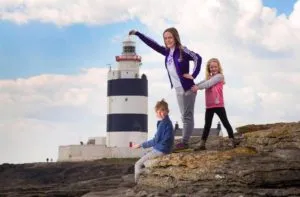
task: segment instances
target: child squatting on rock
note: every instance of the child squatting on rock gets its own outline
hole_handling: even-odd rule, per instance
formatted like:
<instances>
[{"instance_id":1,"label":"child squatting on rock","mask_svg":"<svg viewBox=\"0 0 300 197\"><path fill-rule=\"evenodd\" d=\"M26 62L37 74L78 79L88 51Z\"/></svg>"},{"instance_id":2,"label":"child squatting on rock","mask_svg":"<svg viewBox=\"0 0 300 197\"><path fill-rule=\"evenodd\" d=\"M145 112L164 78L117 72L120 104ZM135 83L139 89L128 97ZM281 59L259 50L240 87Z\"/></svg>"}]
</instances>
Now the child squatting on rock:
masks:
<instances>
[{"instance_id":1,"label":"child squatting on rock","mask_svg":"<svg viewBox=\"0 0 300 197\"><path fill-rule=\"evenodd\" d=\"M206 79L191 88L195 92L199 90L205 89L205 100L206 104L205 119L205 124L203 134L200 142L194 150L206 150L205 144L208 137L211 126L214 113L218 115L222 123L226 129L231 142L230 144L233 148L237 145L237 141L234 139L233 130L229 122L227 117L226 112L224 105L223 90L223 85L225 84L224 79L223 70L221 66L220 61L216 58L212 58L207 62L206 69Z\"/></svg>"},{"instance_id":2,"label":"child squatting on rock","mask_svg":"<svg viewBox=\"0 0 300 197\"><path fill-rule=\"evenodd\" d=\"M168 104L163 98L162 100L157 102L155 108L156 115L159 120L158 119L157 126L157 131L153 139L146 141L141 144L135 144L134 143L133 148L148 148L152 147L151 151L150 151L140 158L135 164L135 182L137 182L140 175L145 162L156 157L171 153L172 151L174 140L173 125L168 115L169 111Z\"/></svg>"}]
</instances>

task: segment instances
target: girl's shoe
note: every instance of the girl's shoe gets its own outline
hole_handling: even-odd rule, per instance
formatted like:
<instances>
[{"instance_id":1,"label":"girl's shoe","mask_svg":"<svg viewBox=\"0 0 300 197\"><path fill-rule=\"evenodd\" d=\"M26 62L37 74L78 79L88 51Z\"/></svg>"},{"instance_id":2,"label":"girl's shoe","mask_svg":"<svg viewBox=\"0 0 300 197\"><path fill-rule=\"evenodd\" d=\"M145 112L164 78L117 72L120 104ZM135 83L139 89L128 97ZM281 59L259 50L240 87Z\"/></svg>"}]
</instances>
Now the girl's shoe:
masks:
<instances>
[{"instance_id":1,"label":"girl's shoe","mask_svg":"<svg viewBox=\"0 0 300 197\"><path fill-rule=\"evenodd\" d=\"M205 143L207 142L205 140L201 140L196 146L194 149L194 151L197 151L206 150Z\"/></svg>"},{"instance_id":2,"label":"girl's shoe","mask_svg":"<svg viewBox=\"0 0 300 197\"><path fill-rule=\"evenodd\" d=\"M233 148L234 148L240 143L237 139L233 138L230 138L230 141L229 146Z\"/></svg>"}]
</instances>

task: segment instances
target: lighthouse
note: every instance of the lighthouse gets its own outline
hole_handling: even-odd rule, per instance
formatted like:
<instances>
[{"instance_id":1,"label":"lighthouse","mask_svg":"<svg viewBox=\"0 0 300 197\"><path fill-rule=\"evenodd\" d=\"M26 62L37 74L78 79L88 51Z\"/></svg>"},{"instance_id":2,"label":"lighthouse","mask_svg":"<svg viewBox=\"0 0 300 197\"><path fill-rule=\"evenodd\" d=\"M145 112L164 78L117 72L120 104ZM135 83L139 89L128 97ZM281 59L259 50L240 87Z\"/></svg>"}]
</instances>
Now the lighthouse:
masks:
<instances>
[{"instance_id":1,"label":"lighthouse","mask_svg":"<svg viewBox=\"0 0 300 197\"><path fill-rule=\"evenodd\" d=\"M148 128L148 82L145 74L140 75L139 71L141 64L141 56L137 55L136 52L135 42L129 37L123 41L123 50L121 55L116 56L116 61L118 65L116 70L109 69L108 73L107 90L107 128L106 147L130 147L134 143L141 143L147 140Z\"/></svg>"},{"instance_id":2,"label":"lighthouse","mask_svg":"<svg viewBox=\"0 0 300 197\"><path fill-rule=\"evenodd\" d=\"M86 144L80 141L80 144L74 145L59 146L59 152L58 161L83 161L107 158L135 158L140 157L147 151L143 149L132 149L131 147L134 142L139 144L147 140L148 134L148 82L145 74L140 75L139 71L142 58L136 52L135 42L129 37L122 42L122 54L117 56L116 55L117 68L114 70L110 68L108 72L107 81L107 104L106 137L102 136L90 137ZM103 105L103 111L105 111L105 105Z\"/></svg>"}]
</instances>

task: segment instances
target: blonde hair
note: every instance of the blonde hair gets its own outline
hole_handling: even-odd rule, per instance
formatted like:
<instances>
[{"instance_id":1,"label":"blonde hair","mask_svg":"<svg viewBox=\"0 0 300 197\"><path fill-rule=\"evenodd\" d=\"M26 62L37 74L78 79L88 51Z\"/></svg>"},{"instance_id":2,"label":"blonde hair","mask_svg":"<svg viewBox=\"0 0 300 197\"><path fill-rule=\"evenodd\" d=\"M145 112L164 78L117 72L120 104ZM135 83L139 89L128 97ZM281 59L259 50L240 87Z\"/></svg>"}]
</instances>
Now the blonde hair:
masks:
<instances>
[{"instance_id":1,"label":"blonde hair","mask_svg":"<svg viewBox=\"0 0 300 197\"><path fill-rule=\"evenodd\" d=\"M223 72L223 71L220 61L216 58L212 58L210 59L209 59L206 65L206 80L207 80L209 79L211 75L210 69L210 65L213 61L214 62L218 64L219 72L220 74L224 75Z\"/></svg>"},{"instance_id":2,"label":"blonde hair","mask_svg":"<svg viewBox=\"0 0 300 197\"><path fill-rule=\"evenodd\" d=\"M174 38L175 42L175 46L179 48L180 52L180 55L179 60L182 61L183 54L182 56L183 50L183 46L182 46L179 34L176 28L172 27L169 28L168 27L165 31L164 29L163 35L167 32L171 33Z\"/></svg>"},{"instance_id":3,"label":"blonde hair","mask_svg":"<svg viewBox=\"0 0 300 197\"><path fill-rule=\"evenodd\" d=\"M164 111L169 112L168 104L163 98L162 100L157 102L155 106L155 111L161 110Z\"/></svg>"}]
</instances>

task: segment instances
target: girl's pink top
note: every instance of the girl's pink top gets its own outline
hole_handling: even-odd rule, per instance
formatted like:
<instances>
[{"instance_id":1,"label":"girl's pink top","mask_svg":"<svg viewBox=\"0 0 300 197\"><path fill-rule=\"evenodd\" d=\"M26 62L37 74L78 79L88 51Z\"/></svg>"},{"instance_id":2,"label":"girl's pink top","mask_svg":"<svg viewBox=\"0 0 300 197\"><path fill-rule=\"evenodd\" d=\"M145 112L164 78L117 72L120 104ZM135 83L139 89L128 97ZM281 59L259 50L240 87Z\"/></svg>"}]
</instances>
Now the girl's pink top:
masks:
<instances>
[{"instance_id":1,"label":"girl's pink top","mask_svg":"<svg viewBox=\"0 0 300 197\"><path fill-rule=\"evenodd\" d=\"M213 86L205 90L205 96L206 104L206 108L211 108L224 107L223 90L223 86L224 82L222 81L220 82L219 82Z\"/></svg>"},{"instance_id":2,"label":"girl's pink top","mask_svg":"<svg viewBox=\"0 0 300 197\"><path fill-rule=\"evenodd\" d=\"M224 76L221 74L216 74L209 79L203 81L196 85L200 88L198 89L206 89L205 92L206 108L211 108L224 107L223 89L224 81Z\"/></svg>"}]
</instances>

